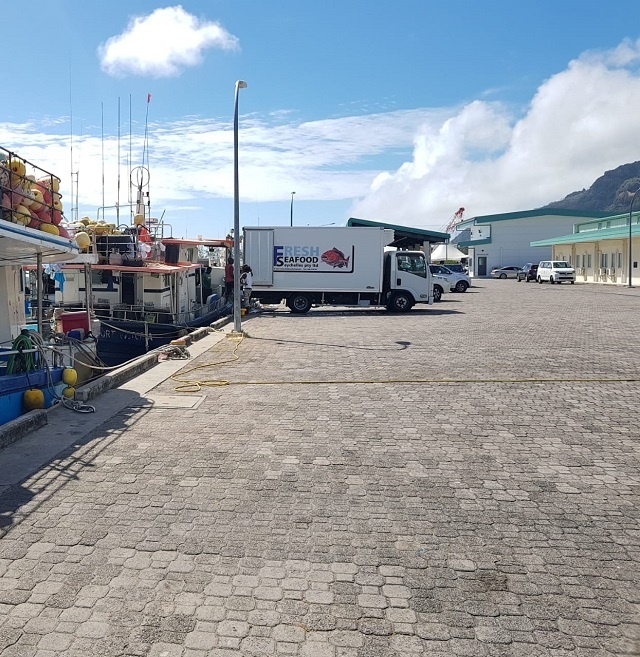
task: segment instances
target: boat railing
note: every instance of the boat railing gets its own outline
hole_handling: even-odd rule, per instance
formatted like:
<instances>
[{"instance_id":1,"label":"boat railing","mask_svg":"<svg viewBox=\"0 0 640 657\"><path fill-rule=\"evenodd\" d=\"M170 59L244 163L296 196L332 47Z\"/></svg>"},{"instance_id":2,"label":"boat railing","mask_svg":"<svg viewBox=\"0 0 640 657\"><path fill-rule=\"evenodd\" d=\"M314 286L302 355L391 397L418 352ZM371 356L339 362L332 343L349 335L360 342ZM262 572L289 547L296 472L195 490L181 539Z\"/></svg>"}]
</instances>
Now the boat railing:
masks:
<instances>
[{"instance_id":1,"label":"boat railing","mask_svg":"<svg viewBox=\"0 0 640 657\"><path fill-rule=\"evenodd\" d=\"M110 319L117 320L125 320L135 322L184 325L200 317L222 305L222 300L215 294L210 304L201 304L192 300L192 306L190 310L177 313L173 313L169 308L153 306L149 304L125 304L121 303L109 304L94 303L92 307L97 319L106 321ZM75 312L87 310L83 303L72 303L59 307L62 312Z\"/></svg>"}]
</instances>

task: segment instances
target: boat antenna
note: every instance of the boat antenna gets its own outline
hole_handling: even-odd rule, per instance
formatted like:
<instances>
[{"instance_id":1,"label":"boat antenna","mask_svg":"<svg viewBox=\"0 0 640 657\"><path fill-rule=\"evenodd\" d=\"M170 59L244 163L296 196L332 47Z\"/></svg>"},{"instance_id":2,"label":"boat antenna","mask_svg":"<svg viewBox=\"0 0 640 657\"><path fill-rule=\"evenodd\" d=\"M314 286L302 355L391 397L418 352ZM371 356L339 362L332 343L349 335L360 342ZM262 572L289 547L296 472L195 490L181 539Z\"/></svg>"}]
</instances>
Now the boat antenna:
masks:
<instances>
[{"instance_id":1,"label":"boat antenna","mask_svg":"<svg viewBox=\"0 0 640 657\"><path fill-rule=\"evenodd\" d=\"M120 226L120 202L121 164L121 159L120 146L121 142L120 138L121 134L120 132L121 128L121 114L120 97L119 95L117 106L118 123L117 134L117 158L118 162L117 181L117 192L116 215L117 220L116 224Z\"/></svg>"},{"instance_id":2,"label":"boat antenna","mask_svg":"<svg viewBox=\"0 0 640 657\"><path fill-rule=\"evenodd\" d=\"M74 219L74 209L75 211L75 215L77 215L77 208L73 207L74 199L74 172L73 149L73 121L72 98L72 90L71 86L72 80L71 75L71 71L69 71L69 103L70 111L69 109L70 121L70 171L71 175L70 179L71 187L71 215L72 221L77 221L77 216ZM77 187L76 189L76 195L77 193Z\"/></svg>"},{"instance_id":3,"label":"boat antenna","mask_svg":"<svg viewBox=\"0 0 640 657\"><path fill-rule=\"evenodd\" d=\"M132 156L132 96L130 93L129 98L129 144L128 167L128 171L129 181L131 178ZM128 201L130 209L130 214L133 218L133 208L132 189L130 183L128 186Z\"/></svg>"},{"instance_id":4,"label":"boat antenna","mask_svg":"<svg viewBox=\"0 0 640 657\"><path fill-rule=\"evenodd\" d=\"M147 96L147 101L145 121L145 131L143 147L142 165L144 168L145 162L145 152L147 157L147 168L149 168L148 141L148 124L149 106L151 98L151 94L149 92Z\"/></svg>"},{"instance_id":5,"label":"boat antenna","mask_svg":"<svg viewBox=\"0 0 640 657\"><path fill-rule=\"evenodd\" d=\"M105 199L105 173L104 150L104 102L101 102L101 136L102 176L102 207L103 217L104 219Z\"/></svg>"}]
</instances>

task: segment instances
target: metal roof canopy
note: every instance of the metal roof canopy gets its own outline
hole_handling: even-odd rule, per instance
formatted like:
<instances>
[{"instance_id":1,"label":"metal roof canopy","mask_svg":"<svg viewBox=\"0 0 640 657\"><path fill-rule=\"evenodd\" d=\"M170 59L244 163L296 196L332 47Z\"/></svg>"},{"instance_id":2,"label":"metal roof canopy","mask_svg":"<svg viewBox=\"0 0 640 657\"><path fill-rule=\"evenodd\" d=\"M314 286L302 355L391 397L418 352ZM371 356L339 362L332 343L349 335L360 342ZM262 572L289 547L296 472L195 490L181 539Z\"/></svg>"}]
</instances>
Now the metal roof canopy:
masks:
<instances>
[{"instance_id":1,"label":"metal roof canopy","mask_svg":"<svg viewBox=\"0 0 640 657\"><path fill-rule=\"evenodd\" d=\"M25 227L2 220L0 224L0 264L5 265L35 265L39 254L42 258L42 263L66 262L74 259L79 253L77 246L68 239L60 237L38 230Z\"/></svg>"},{"instance_id":2,"label":"metal roof canopy","mask_svg":"<svg viewBox=\"0 0 640 657\"><path fill-rule=\"evenodd\" d=\"M530 242L530 246L535 247L542 247L577 243L591 243L608 240L618 240L628 238L629 234L629 225L605 229L591 230L548 239ZM632 237L640 235L640 225L632 226Z\"/></svg>"},{"instance_id":3,"label":"metal roof canopy","mask_svg":"<svg viewBox=\"0 0 640 657\"><path fill-rule=\"evenodd\" d=\"M418 245L422 246L424 242L435 244L444 242L450 239L450 234L422 229L396 225L384 222L377 222L355 218L349 218L346 226L357 227L377 227L394 230L395 236L394 241L389 245L398 248L410 248Z\"/></svg>"}]
</instances>

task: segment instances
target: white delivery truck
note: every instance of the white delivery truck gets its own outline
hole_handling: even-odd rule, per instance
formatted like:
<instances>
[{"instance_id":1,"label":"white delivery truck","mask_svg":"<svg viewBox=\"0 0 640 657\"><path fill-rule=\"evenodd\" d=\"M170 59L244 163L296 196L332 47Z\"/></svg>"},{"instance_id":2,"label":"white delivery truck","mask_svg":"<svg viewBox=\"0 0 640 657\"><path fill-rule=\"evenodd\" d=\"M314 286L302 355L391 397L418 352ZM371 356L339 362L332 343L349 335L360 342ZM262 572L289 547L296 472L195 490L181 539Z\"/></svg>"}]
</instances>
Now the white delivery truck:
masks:
<instances>
[{"instance_id":1,"label":"white delivery truck","mask_svg":"<svg viewBox=\"0 0 640 657\"><path fill-rule=\"evenodd\" d=\"M394 231L379 227L245 227L244 233L243 261L253 269L252 297L266 304L276 304L284 300L293 313L307 313L314 304L372 306L384 306L391 312L406 312L416 303L432 303L440 298L446 286L434 281L423 251L402 251L385 248L394 241Z\"/></svg>"}]
</instances>

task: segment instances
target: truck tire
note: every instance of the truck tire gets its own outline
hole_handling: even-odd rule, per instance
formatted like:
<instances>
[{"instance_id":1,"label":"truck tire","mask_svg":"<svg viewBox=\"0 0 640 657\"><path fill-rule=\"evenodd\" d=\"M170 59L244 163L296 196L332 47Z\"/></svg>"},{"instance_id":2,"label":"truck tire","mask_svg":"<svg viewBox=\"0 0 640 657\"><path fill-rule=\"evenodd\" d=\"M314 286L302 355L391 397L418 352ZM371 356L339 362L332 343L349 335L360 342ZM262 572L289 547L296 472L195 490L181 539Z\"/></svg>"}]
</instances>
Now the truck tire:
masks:
<instances>
[{"instance_id":1,"label":"truck tire","mask_svg":"<svg viewBox=\"0 0 640 657\"><path fill-rule=\"evenodd\" d=\"M307 313L311 309L312 303L312 299L308 295L301 293L296 293L287 298L287 305L292 313L301 314Z\"/></svg>"},{"instance_id":2,"label":"truck tire","mask_svg":"<svg viewBox=\"0 0 640 657\"><path fill-rule=\"evenodd\" d=\"M388 311L397 313L408 312L412 307L414 302L412 297L409 293L403 292L396 292L391 295L386 307Z\"/></svg>"},{"instance_id":3,"label":"truck tire","mask_svg":"<svg viewBox=\"0 0 640 657\"><path fill-rule=\"evenodd\" d=\"M434 302L440 302L442 297L443 291L442 287L438 285L434 285L433 291L434 293Z\"/></svg>"}]
</instances>

